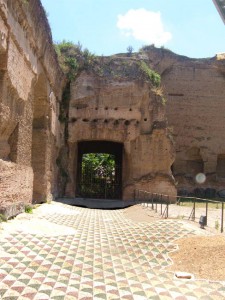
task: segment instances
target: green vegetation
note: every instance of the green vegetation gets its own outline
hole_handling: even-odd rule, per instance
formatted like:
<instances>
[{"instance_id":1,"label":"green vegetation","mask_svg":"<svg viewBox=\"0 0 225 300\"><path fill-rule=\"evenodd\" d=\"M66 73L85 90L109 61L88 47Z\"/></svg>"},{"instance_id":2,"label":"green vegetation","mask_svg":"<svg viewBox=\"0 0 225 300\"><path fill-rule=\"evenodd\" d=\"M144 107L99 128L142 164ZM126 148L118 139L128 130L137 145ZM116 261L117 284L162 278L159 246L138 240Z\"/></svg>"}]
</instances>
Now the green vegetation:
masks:
<instances>
[{"instance_id":1,"label":"green vegetation","mask_svg":"<svg viewBox=\"0 0 225 300\"><path fill-rule=\"evenodd\" d=\"M33 213L33 207L30 205L25 205L25 212L31 214Z\"/></svg>"},{"instance_id":2,"label":"green vegetation","mask_svg":"<svg viewBox=\"0 0 225 300\"><path fill-rule=\"evenodd\" d=\"M158 73L153 70L143 61L141 61L140 64L140 68L141 70L153 85L155 87L159 87L161 83L161 77Z\"/></svg>"},{"instance_id":3,"label":"green vegetation","mask_svg":"<svg viewBox=\"0 0 225 300\"><path fill-rule=\"evenodd\" d=\"M84 169L90 168L94 171L96 171L96 175L100 177L102 176L106 176L108 174L113 174L111 173L115 172L115 159L113 155L104 153L87 153L89 154L84 154L82 158L82 172L86 170Z\"/></svg>"},{"instance_id":4,"label":"green vegetation","mask_svg":"<svg viewBox=\"0 0 225 300\"><path fill-rule=\"evenodd\" d=\"M218 230L219 230L219 227L220 225L218 220L216 220L215 223L215 229Z\"/></svg>"},{"instance_id":5,"label":"green vegetation","mask_svg":"<svg viewBox=\"0 0 225 300\"><path fill-rule=\"evenodd\" d=\"M7 219L4 215L0 214L0 224L2 222L6 222L7 220Z\"/></svg>"},{"instance_id":6,"label":"green vegetation","mask_svg":"<svg viewBox=\"0 0 225 300\"><path fill-rule=\"evenodd\" d=\"M77 77L82 70L90 71L97 75L97 76L111 78L128 78L134 80L143 80L151 83L155 87L159 87L161 82L161 78L159 74L151 69L146 63L145 61L133 59L132 58L133 47L131 45L127 48L129 59L122 57L115 56L107 57L98 57L93 54L87 49L82 50L82 46L80 44L76 45L71 42L65 40L60 43L56 44L55 47L59 62L62 69L67 76L68 80L71 81Z\"/></svg>"},{"instance_id":7,"label":"green vegetation","mask_svg":"<svg viewBox=\"0 0 225 300\"><path fill-rule=\"evenodd\" d=\"M138 80L150 83L153 92L161 98L161 103L165 105L166 100L163 96L162 90L160 86L161 82L161 78L159 74L150 68L146 62L142 60L132 58L132 53L133 49L131 45L127 49L129 58L116 56L106 57L98 57L93 54L87 49L82 50L81 44L76 45L69 41L63 41L55 45L55 48L58 58L59 63L63 71L67 75L68 82L64 91L60 105L60 113L59 118L60 122L68 123L68 117L70 93L70 82L76 79L79 74L83 71L91 72L97 76L115 79L121 79ZM65 139L67 139L67 133L68 129L65 127Z\"/></svg>"},{"instance_id":8,"label":"green vegetation","mask_svg":"<svg viewBox=\"0 0 225 300\"><path fill-rule=\"evenodd\" d=\"M152 44L149 44L151 45L146 45L142 46L139 50L139 52L146 52L156 49L158 50L159 49L171 52L172 52L171 50L162 45L160 48L154 46L156 45Z\"/></svg>"},{"instance_id":9,"label":"green vegetation","mask_svg":"<svg viewBox=\"0 0 225 300\"><path fill-rule=\"evenodd\" d=\"M56 44L55 43L55 48L61 68L67 76L68 80L74 80L79 73L83 70L88 70L93 66L95 58L95 55L89 52L89 50L87 49L82 50L82 46L78 43L78 46L73 43L65 40L60 43Z\"/></svg>"},{"instance_id":10,"label":"green vegetation","mask_svg":"<svg viewBox=\"0 0 225 300\"><path fill-rule=\"evenodd\" d=\"M142 46L139 50L139 52L146 52L151 50L155 48L155 45L153 44L149 45L146 45Z\"/></svg>"},{"instance_id":11,"label":"green vegetation","mask_svg":"<svg viewBox=\"0 0 225 300\"><path fill-rule=\"evenodd\" d=\"M103 153L89 153L83 155L82 160L82 179L80 187L80 191L81 195L85 195L91 198L97 196L105 194L105 197L110 197L112 191L112 187L115 181L115 159L114 155Z\"/></svg>"},{"instance_id":12,"label":"green vegetation","mask_svg":"<svg viewBox=\"0 0 225 300\"><path fill-rule=\"evenodd\" d=\"M193 201L191 200L189 201L185 200L183 201L181 200L179 205L187 207L193 207ZM199 202L195 202L195 207L198 208L204 208L206 207L206 203L205 201L201 201ZM220 205L219 203L208 202L208 207L214 209L219 209Z\"/></svg>"}]
</instances>

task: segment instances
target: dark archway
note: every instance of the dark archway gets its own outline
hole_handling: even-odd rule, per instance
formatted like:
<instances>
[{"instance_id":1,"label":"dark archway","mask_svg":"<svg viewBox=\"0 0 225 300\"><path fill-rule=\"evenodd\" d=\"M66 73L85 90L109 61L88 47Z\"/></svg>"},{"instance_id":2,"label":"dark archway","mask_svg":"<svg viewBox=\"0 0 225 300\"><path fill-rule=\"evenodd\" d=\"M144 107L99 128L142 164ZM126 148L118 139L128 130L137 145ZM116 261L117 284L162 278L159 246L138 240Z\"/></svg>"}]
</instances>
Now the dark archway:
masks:
<instances>
[{"instance_id":1,"label":"dark archway","mask_svg":"<svg viewBox=\"0 0 225 300\"><path fill-rule=\"evenodd\" d=\"M76 197L88 198L103 199L122 199L122 172L123 150L123 144L121 143L105 141L83 141L78 143L78 150L77 173ZM111 163L111 167L107 167L107 165L99 164L93 168L93 163L88 163L86 159L84 164L84 159L87 154L92 154L92 158L93 157L100 158L109 159Z\"/></svg>"},{"instance_id":2,"label":"dark archway","mask_svg":"<svg viewBox=\"0 0 225 300\"><path fill-rule=\"evenodd\" d=\"M217 157L217 162L216 171L217 177L221 178L225 178L225 154L219 154Z\"/></svg>"}]
</instances>

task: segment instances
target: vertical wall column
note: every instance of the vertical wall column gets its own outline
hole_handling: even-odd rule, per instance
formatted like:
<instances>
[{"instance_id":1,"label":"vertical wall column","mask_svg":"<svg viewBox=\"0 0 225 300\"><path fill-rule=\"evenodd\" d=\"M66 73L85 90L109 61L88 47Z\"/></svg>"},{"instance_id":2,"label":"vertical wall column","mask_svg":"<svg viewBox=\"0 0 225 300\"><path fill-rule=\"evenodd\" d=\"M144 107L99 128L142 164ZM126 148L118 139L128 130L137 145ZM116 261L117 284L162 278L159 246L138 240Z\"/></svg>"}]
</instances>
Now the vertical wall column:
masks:
<instances>
[{"instance_id":1,"label":"vertical wall column","mask_svg":"<svg viewBox=\"0 0 225 300\"><path fill-rule=\"evenodd\" d=\"M40 75L34 89L33 114L32 142L32 166L34 174L33 191L33 202L36 203L46 202L49 198L51 194L51 160L52 153L51 144L50 121L50 103L48 95L47 81L44 75Z\"/></svg>"}]
</instances>

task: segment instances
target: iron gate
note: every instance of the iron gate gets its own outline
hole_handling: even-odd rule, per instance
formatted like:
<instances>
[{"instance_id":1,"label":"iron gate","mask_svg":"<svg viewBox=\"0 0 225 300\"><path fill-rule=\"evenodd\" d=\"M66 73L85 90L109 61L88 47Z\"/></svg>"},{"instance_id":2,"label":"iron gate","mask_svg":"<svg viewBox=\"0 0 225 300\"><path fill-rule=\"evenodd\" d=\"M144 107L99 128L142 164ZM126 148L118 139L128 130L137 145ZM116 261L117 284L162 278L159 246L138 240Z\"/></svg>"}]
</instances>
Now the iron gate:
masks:
<instances>
[{"instance_id":1,"label":"iron gate","mask_svg":"<svg viewBox=\"0 0 225 300\"><path fill-rule=\"evenodd\" d=\"M80 168L80 171L78 175L77 192L78 197L86 198L103 199L120 199L122 190L121 182L122 177L121 166L116 164L111 172L107 167L101 166L97 168L93 168L93 164L87 164L83 167L81 163Z\"/></svg>"}]
</instances>

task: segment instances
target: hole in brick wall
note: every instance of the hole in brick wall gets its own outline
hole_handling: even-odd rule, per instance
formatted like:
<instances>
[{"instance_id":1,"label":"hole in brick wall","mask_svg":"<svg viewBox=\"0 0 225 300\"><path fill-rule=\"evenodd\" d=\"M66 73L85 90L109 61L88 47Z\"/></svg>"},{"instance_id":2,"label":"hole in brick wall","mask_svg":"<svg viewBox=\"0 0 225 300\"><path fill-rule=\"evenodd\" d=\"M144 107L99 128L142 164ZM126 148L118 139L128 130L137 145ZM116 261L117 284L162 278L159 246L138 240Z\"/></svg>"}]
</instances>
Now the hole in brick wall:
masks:
<instances>
[{"instance_id":1,"label":"hole in brick wall","mask_svg":"<svg viewBox=\"0 0 225 300\"><path fill-rule=\"evenodd\" d=\"M186 164L186 172L188 175L192 175L194 176L199 173L203 173L204 171L204 164L203 160L201 156L200 149L196 147L193 147L187 151L186 154L187 159Z\"/></svg>"},{"instance_id":2,"label":"hole in brick wall","mask_svg":"<svg viewBox=\"0 0 225 300\"><path fill-rule=\"evenodd\" d=\"M132 108L130 108L129 111L132 111Z\"/></svg>"},{"instance_id":3,"label":"hole in brick wall","mask_svg":"<svg viewBox=\"0 0 225 300\"><path fill-rule=\"evenodd\" d=\"M195 176L195 175L199 173L203 173L204 166L204 162L200 159L201 160L194 160L190 161L192 160L186 162L186 172L187 174Z\"/></svg>"},{"instance_id":4,"label":"hole in brick wall","mask_svg":"<svg viewBox=\"0 0 225 300\"><path fill-rule=\"evenodd\" d=\"M82 109L88 108L88 104L82 103L78 103L77 102L76 107L77 110Z\"/></svg>"},{"instance_id":5,"label":"hole in brick wall","mask_svg":"<svg viewBox=\"0 0 225 300\"><path fill-rule=\"evenodd\" d=\"M83 119L83 122L89 122L89 120L87 119Z\"/></svg>"},{"instance_id":6,"label":"hole in brick wall","mask_svg":"<svg viewBox=\"0 0 225 300\"><path fill-rule=\"evenodd\" d=\"M145 123L147 120L147 118L144 118Z\"/></svg>"},{"instance_id":7,"label":"hole in brick wall","mask_svg":"<svg viewBox=\"0 0 225 300\"><path fill-rule=\"evenodd\" d=\"M108 120L106 119L105 118L104 123L108 123Z\"/></svg>"},{"instance_id":8,"label":"hole in brick wall","mask_svg":"<svg viewBox=\"0 0 225 300\"><path fill-rule=\"evenodd\" d=\"M119 123L119 121L117 119L115 122L114 120L114 125L118 125Z\"/></svg>"},{"instance_id":9,"label":"hole in brick wall","mask_svg":"<svg viewBox=\"0 0 225 300\"><path fill-rule=\"evenodd\" d=\"M98 107L95 107L95 110L98 110Z\"/></svg>"},{"instance_id":10,"label":"hole in brick wall","mask_svg":"<svg viewBox=\"0 0 225 300\"><path fill-rule=\"evenodd\" d=\"M108 110L108 107L105 107L105 110Z\"/></svg>"},{"instance_id":11,"label":"hole in brick wall","mask_svg":"<svg viewBox=\"0 0 225 300\"><path fill-rule=\"evenodd\" d=\"M71 123L74 123L78 120L76 118L71 118Z\"/></svg>"},{"instance_id":12,"label":"hole in brick wall","mask_svg":"<svg viewBox=\"0 0 225 300\"><path fill-rule=\"evenodd\" d=\"M115 106L114 110L118 110L117 106L116 108Z\"/></svg>"},{"instance_id":13,"label":"hole in brick wall","mask_svg":"<svg viewBox=\"0 0 225 300\"><path fill-rule=\"evenodd\" d=\"M217 161L216 172L217 176L221 178L225 178L225 154L220 154L219 156L218 154Z\"/></svg>"},{"instance_id":14,"label":"hole in brick wall","mask_svg":"<svg viewBox=\"0 0 225 300\"><path fill-rule=\"evenodd\" d=\"M97 121L97 119L93 119L93 122L96 123Z\"/></svg>"},{"instance_id":15,"label":"hole in brick wall","mask_svg":"<svg viewBox=\"0 0 225 300\"><path fill-rule=\"evenodd\" d=\"M127 126L130 125L130 121L127 120L123 123Z\"/></svg>"}]
</instances>

